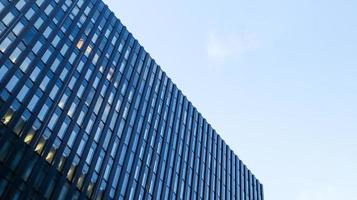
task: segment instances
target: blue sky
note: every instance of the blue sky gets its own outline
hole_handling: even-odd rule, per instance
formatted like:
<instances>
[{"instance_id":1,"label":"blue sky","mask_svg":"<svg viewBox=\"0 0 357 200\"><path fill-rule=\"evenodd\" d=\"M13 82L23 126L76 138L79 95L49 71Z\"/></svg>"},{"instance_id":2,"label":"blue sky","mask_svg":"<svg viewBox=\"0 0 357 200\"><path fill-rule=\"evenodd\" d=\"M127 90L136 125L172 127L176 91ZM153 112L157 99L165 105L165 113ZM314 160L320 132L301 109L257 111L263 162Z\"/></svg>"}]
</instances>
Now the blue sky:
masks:
<instances>
[{"instance_id":1,"label":"blue sky","mask_svg":"<svg viewBox=\"0 0 357 200\"><path fill-rule=\"evenodd\" d=\"M163 69L168 74L184 93L260 180L264 184L266 200L319 200L356 199L357 177L357 13L357 1L349 0L299 0L243 1L239 0L203 1L174 0L130 1L104 0Z\"/></svg>"}]
</instances>

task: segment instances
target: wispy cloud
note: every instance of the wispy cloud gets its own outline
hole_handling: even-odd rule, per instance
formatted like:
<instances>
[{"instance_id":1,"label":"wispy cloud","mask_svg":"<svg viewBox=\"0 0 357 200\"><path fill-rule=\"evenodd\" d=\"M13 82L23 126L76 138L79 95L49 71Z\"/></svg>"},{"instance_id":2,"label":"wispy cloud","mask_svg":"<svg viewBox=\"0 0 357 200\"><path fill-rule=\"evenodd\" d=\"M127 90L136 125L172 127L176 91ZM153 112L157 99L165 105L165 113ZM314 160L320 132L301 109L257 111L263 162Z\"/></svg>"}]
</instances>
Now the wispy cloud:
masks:
<instances>
[{"instance_id":1,"label":"wispy cloud","mask_svg":"<svg viewBox=\"0 0 357 200\"><path fill-rule=\"evenodd\" d=\"M212 31L207 34L206 47L206 52L208 57L211 61L218 62L224 62L232 59L236 59L240 57L244 53L256 48L258 44L257 38L255 34L243 32L222 32Z\"/></svg>"}]
</instances>

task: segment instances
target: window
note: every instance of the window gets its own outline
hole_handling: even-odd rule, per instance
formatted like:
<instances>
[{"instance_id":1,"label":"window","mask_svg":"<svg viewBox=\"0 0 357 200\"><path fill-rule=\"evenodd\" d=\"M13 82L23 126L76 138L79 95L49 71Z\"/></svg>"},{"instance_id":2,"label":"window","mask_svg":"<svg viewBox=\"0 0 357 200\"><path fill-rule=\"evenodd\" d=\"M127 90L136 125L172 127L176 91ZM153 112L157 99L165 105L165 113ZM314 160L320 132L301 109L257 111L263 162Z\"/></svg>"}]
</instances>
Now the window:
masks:
<instances>
[{"instance_id":1,"label":"window","mask_svg":"<svg viewBox=\"0 0 357 200\"><path fill-rule=\"evenodd\" d=\"M58 57L57 57L53 63L50 68L52 72L56 72L57 69L61 61L62 60L60 56Z\"/></svg>"},{"instance_id":2,"label":"window","mask_svg":"<svg viewBox=\"0 0 357 200\"><path fill-rule=\"evenodd\" d=\"M103 145L103 147L106 151L108 146L112 133L110 130L109 130L108 130L106 135L105 138Z\"/></svg>"},{"instance_id":3,"label":"window","mask_svg":"<svg viewBox=\"0 0 357 200\"><path fill-rule=\"evenodd\" d=\"M21 10L26 3L26 1L25 0L21 0L16 4L16 8L19 10Z\"/></svg>"},{"instance_id":4,"label":"window","mask_svg":"<svg viewBox=\"0 0 357 200\"><path fill-rule=\"evenodd\" d=\"M38 53L40 49L43 45L43 44L42 40L38 40L34 46L33 46L32 50L35 54L39 54Z\"/></svg>"},{"instance_id":5,"label":"window","mask_svg":"<svg viewBox=\"0 0 357 200\"><path fill-rule=\"evenodd\" d=\"M91 45L89 44L86 49L84 54L87 58L88 57L92 50L93 49Z\"/></svg>"},{"instance_id":6,"label":"window","mask_svg":"<svg viewBox=\"0 0 357 200\"><path fill-rule=\"evenodd\" d=\"M33 54L30 54L30 55L26 57L20 66L20 69L24 72L26 72L32 60L33 56Z\"/></svg>"},{"instance_id":7,"label":"window","mask_svg":"<svg viewBox=\"0 0 357 200\"><path fill-rule=\"evenodd\" d=\"M118 88L120 79L121 78L121 74L117 75L119 76L116 76L114 83L114 87L117 88Z\"/></svg>"},{"instance_id":8,"label":"window","mask_svg":"<svg viewBox=\"0 0 357 200\"><path fill-rule=\"evenodd\" d=\"M43 121L46 114L51 104L51 100L48 99L44 105L43 106L38 115L38 118L42 121Z\"/></svg>"},{"instance_id":9,"label":"window","mask_svg":"<svg viewBox=\"0 0 357 200\"><path fill-rule=\"evenodd\" d=\"M89 151L88 155L86 159L86 163L89 164L91 163L94 153L94 152L96 148L96 144L94 143L93 143Z\"/></svg>"},{"instance_id":10,"label":"window","mask_svg":"<svg viewBox=\"0 0 357 200\"><path fill-rule=\"evenodd\" d=\"M97 115L98 114L100 107L102 103L103 99L101 96L99 96L95 105L94 111Z\"/></svg>"},{"instance_id":11,"label":"window","mask_svg":"<svg viewBox=\"0 0 357 200\"><path fill-rule=\"evenodd\" d=\"M85 61L83 56L81 60L80 61L80 62L77 66L76 70L79 72L81 72L83 68Z\"/></svg>"},{"instance_id":12,"label":"window","mask_svg":"<svg viewBox=\"0 0 357 200\"><path fill-rule=\"evenodd\" d=\"M12 91L16 85L18 83L19 79L15 74L10 80L6 86L6 90L7 88L11 93Z\"/></svg>"},{"instance_id":13,"label":"window","mask_svg":"<svg viewBox=\"0 0 357 200\"><path fill-rule=\"evenodd\" d=\"M77 95L80 99L82 97L84 90L86 86L85 87L86 83L83 83L79 86L81 87L78 89Z\"/></svg>"},{"instance_id":14,"label":"window","mask_svg":"<svg viewBox=\"0 0 357 200\"><path fill-rule=\"evenodd\" d=\"M22 102L24 98L27 94L30 88L31 86L32 88L32 84L31 81L28 80L20 91L17 96L17 99L21 102Z\"/></svg>"},{"instance_id":15,"label":"window","mask_svg":"<svg viewBox=\"0 0 357 200\"><path fill-rule=\"evenodd\" d=\"M47 15L48 17L53 9L53 7L50 3L45 10L46 15Z\"/></svg>"},{"instance_id":16,"label":"window","mask_svg":"<svg viewBox=\"0 0 357 200\"><path fill-rule=\"evenodd\" d=\"M115 70L111 67L109 70L109 73L107 74L107 78L110 82L111 81L114 71Z\"/></svg>"},{"instance_id":17,"label":"window","mask_svg":"<svg viewBox=\"0 0 357 200\"><path fill-rule=\"evenodd\" d=\"M96 131L94 139L94 140L97 144L99 140L99 136L100 137L104 126L103 122L100 121L99 125Z\"/></svg>"},{"instance_id":18,"label":"window","mask_svg":"<svg viewBox=\"0 0 357 200\"><path fill-rule=\"evenodd\" d=\"M121 167L123 164L127 149L127 147L125 144L121 152L120 151L119 164Z\"/></svg>"},{"instance_id":19,"label":"window","mask_svg":"<svg viewBox=\"0 0 357 200\"><path fill-rule=\"evenodd\" d=\"M109 85L107 81L103 84L102 90L101 88L100 94L104 97L105 95L106 89L107 91L108 85Z\"/></svg>"},{"instance_id":20,"label":"window","mask_svg":"<svg viewBox=\"0 0 357 200\"><path fill-rule=\"evenodd\" d=\"M68 99L71 93L69 89L66 89L66 90L61 99L58 105L59 105L60 108L64 109L64 107L66 103L66 102Z\"/></svg>"},{"instance_id":21,"label":"window","mask_svg":"<svg viewBox=\"0 0 357 200\"><path fill-rule=\"evenodd\" d=\"M126 51L124 57L126 60L128 59L130 51L131 51L131 50L130 46Z\"/></svg>"},{"instance_id":22,"label":"window","mask_svg":"<svg viewBox=\"0 0 357 200\"><path fill-rule=\"evenodd\" d=\"M96 64L99 58L99 56L97 52L93 58L92 63L95 64Z\"/></svg>"},{"instance_id":23,"label":"window","mask_svg":"<svg viewBox=\"0 0 357 200\"><path fill-rule=\"evenodd\" d=\"M64 67L63 70L60 75L60 78L63 82L64 80L65 79L68 72L68 71L67 67Z\"/></svg>"},{"instance_id":24,"label":"window","mask_svg":"<svg viewBox=\"0 0 357 200\"><path fill-rule=\"evenodd\" d=\"M60 40L60 36L58 35L57 34L51 43L54 47L56 47Z\"/></svg>"},{"instance_id":25,"label":"window","mask_svg":"<svg viewBox=\"0 0 357 200\"><path fill-rule=\"evenodd\" d=\"M115 157L119 142L119 139L116 137L113 145L111 149L112 149L111 152L111 156L114 158Z\"/></svg>"},{"instance_id":26,"label":"window","mask_svg":"<svg viewBox=\"0 0 357 200\"><path fill-rule=\"evenodd\" d=\"M71 134L67 144L69 147L70 148L72 148L73 145L76 137L78 134L80 128L76 125Z\"/></svg>"},{"instance_id":27,"label":"window","mask_svg":"<svg viewBox=\"0 0 357 200\"><path fill-rule=\"evenodd\" d=\"M35 82L41 70L39 66L36 66L30 76L30 79L34 82Z\"/></svg>"},{"instance_id":28,"label":"window","mask_svg":"<svg viewBox=\"0 0 357 200\"><path fill-rule=\"evenodd\" d=\"M45 91L46 86L49 84L50 78L47 76L46 75L40 85L40 88L43 90L41 91Z\"/></svg>"},{"instance_id":29,"label":"window","mask_svg":"<svg viewBox=\"0 0 357 200\"><path fill-rule=\"evenodd\" d=\"M103 159L105 155L104 150L101 150L101 151L96 164L95 169L96 172L99 172L100 167L102 163Z\"/></svg>"},{"instance_id":30,"label":"window","mask_svg":"<svg viewBox=\"0 0 357 200\"><path fill-rule=\"evenodd\" d=\"M52 32L53 31L51 27L49 25L45 30L43 34L45 37L46 38L48 39L49 36Z\"/></svg>"},{"instance_id":31,"label":"window","mask_svg":"<svg viewBox=\"0 0 357 200\"><path fill-rule=\"evenodd\" d=\"M56 123L58 119L61 112L59 109L56 109L56 110L53 114L48 124L48 126L52 131L54 127L54 126Z\"/></svg>"},{"instance_id":32,"label":"window","mask_svg":"<svg viewBox=\"0 0 357 200\"><path fill-rule=\"evenodd\" d=\"M8 46L10 46L12 41L14 40L11 39L11 35L7 36L9 37L6 37L0 45L0 50L1 52L5 52L5 50L6 50Z\"/></svg>"},{"instance_id":33,"label":"window","mask_svg":"<svg viewBox=\"0 0 357 200\"><path fill-rule=\"evenodd\" d=\"M53 50L51 46L50 48L48 48L44 54L41 59L44 63L46 63L52 54Z\"/></svg>"},{"instance_id":34,"label":"window","mask_svg":"<svg viewBox=\"0 0 357 200\"><path fill-rule=\"evenodd\" d=\"M96 88L97 88L97 87L99 83L100 77L98 73L96 77L95 78L95 79L93 83L93 87Z\"/></svg>"},{"instance_id":35,"label":"window","mask_svg":"<svg viewBox=\"0 0 357 200\"><path fill-rule=\"evenodd\" d=\"M132 100L135 88L133 87L132 87L129 93L128 100L128 102L131 102Z\"/></svg>"},{"instance_id":36,"label":"window","mask_svg":"<svg viewBox=\"0 0 357 200\"><path fill-rule=\"evenodd\" d=\"M79 156L81 156L83 152L86 142L87 144L88 136L85 134L84 134L79 146L76 152Z\"/></svg>"},{"instance_id":37,"label":"window","mask_svg":"<svg viewBox=\"0 0 357 200\"><path fill-rule=\"evenodd\" d=\"M4 65L0 67L0 82L6 74L9 69L8 66Z\"/></svg>"},{"instance_id":38,"label":"window","mask_svg":"<svg viewBox=\"0 0 357 200\"><path fill-rule=\"evenodd\" d=\"M124 119L126 119L129 111L129 107L130 105L131 104L127 103L124 109L123 115L122 115Z\"/></svg>"},{"instance_id":39,"label":"window","mask_svg":"<svg viewBox=\"0 0 357 200\"><path fill-rule=\"evenodd\" d=\"M41 17L39 17L34 24L35 27L38 31L44 22L44 19Z\"/></svg>"},{"instance_id":40,"label":"window","mask_svg":"<svg viewBox=\"0 0 357 200\"><path fill-rule=\"evenodd\" d=\"M66 43L65 43L62 48L60 52L63 57L67 51L69 47L70 46Z\"/></svg>"},{"instance_id":41,"label":"window","mask_svg":"<svg viewBox=\"0 0 357 200\"><path fill-rule=\"evenodd\" d=\"M6 2L0 2L0 12L5 8L6 4L9 4ZM0 193L1 195L1 191ZM4 4L5 4L5 5L4 6ZM1 184L0 183L0 185L1 185Z\"/></svg>"},{"instance_id":42,"label":"window","mask_svg":"<svg viewBox=\"0 0 357 200\"><path fill-rule=\"evenodd\" d=\"M102 64L99 69L100 72L103 73L104 73L104 68L105 68Z\"/></svg>"},{"instance_id":43,"label":"window","mask_svg":"<svg viewBox=\"0 0 357 200\"><path fill-rule=\"evenodd\" d=\"M72 52L72 53L69 59L68 58L69 63L73 65L74 61L77 56L77 53L76 52Z\"/></svg>"},{"instance_id":44,"label":"window","mask_svg":"<svg viewBox=\"0 0 357 200\"><path fill-rule=\"evenodd\" d=\"M76 73L71 79L68 85L68 87L72 90L75 84L75 83L77 80Z\"/></svg>"},{"instance_id":45,"label":"window","mask_svg":"<svg viewBox=\"0 0 357 200\"><path fill-rule=\"evenodd\" d=\"M35 107L39 99L42 95L42 91L41 93L38 89L36 93L34 96L33 96L28 106L27 107L30 111L34 111L33 110Z\"/></svg>"},{"instance_id":46,"label":"window","mask_svg":"<svg viewBox=\"0 0 357 200\"><path fill-rule=\"evenodd\" d=\"M30 8L26 14L25 13L25 17L29 20L30 20L32 16L33 16L35 12L33 8Z\"/></svg>"},{"instance_id":47,"label":"window","mask_svg":"<svg viewBox=\"0 0 357 200\"><path fill-rule=\"evenodd\" d=\"M113 181L113 184L111 184L115 187L113 188L116 188L118 184L117 184L119 179L120 171L121 170L116 170L115 173ZM114 197L114 194L113 195Z\"/></svg>"},{"instance_id":48,"label":"window","mask_svg":"<svg viewBox=\"0 0 357 200\"><path fill-rule=\"evenodd\" d=\"M62 124L62 125L58 133L58 137L62 140L65 132L70 122L70 121L69 117L66 117L63 123Z\"/></svg>"},{"instance_id":49,"label":"window","mask_svg":"<svg viewBox=\"0 0 357 200\"><path fill-rule=\"evenodd\" d=\"M78 6L75 6L72 11L73 15L76 16L78 14L79 10Z\"/></svg>"},{"instance_id":50,"label":"window","mask_svg":"<svg viewBox=\"0 0 357 200\"><path fill-rule=\"evenodd\" d=\"M85 101L86 105L89 106L94 96L95 90L92 88L91 87L88 95L88 96Z\"/></svg>"},{"instance_id":51,"label":"window","mask_svg":"<svg viewBox=\"0 0 357 200\"><path fill-rule=\"evenodd\" d=\"M42 7L41 6L44 2L44 0L36 0L36 3L38 7Z\"/></svg>"},{"instance_id":52,"label":"window","mask_svg":"<svg viewBox=\"0 0 357 200\"><path fill-rule=\"evenodd\" d=\"M113 164L113 160L111 159L110 159L106 167L104 175L104 179L107 180L108 180L110 170Z\"/></svg>"},{"instance_id":53,"label":"window","mask_svg":"<svg viewBox=\"0 0 357 200\"><path fill-rule=\"evenodd\" d=\"M21 19L13 29L13 32L16 33L14 34L18 36L23 29L24 27L23 21L22 23Z\"/></svg>"},{"instance_id":54,"label":"window","mask_svg":"<svg viewBox=\"0 0 357 200\"><path fill-rule=\"evenodd\" d=\"M88 123L87 124L85 131L88 133L90 133L92 129L92 127L94 123L95 118L96 118L94 114L92 114L90 119Z\"/></svg>"},{"instance_id":55,"label":"window","mask_svg":"<svg viewBox=\"0 0 357 200\"><path fill-rule=\"evenodd\" d=\"M114 111L113 116L110 122L109 129L110 127L113 131L114 127L114 126L117 120L118 114L119 113L115 112Z\"/></svg>"},{"instance_id":56,"label":"window","mask_svg":"<svg viewBox=\"0 0 357 200\"><path fill-rule=\"evenodd\" d=\"M89 68L85 76L85 78L88 82L89 80L89 79L93 71L93 70Z\"/></svg>"},{"instance_id":57,"label":"window","mask_svg":"<svg viewBox=\"0 0 357 200\"><path fill-rule=\"evenodd\" d=\"M50 95L49 95L52 100L54 100L56 96L58 91L59 91L59 86L56 84L55 84L51 91Z\"/></svg>"},{"instance_id":58,"label":"window","mask_svg":"<svg viewBox=\"0 0 357 200\"><path fill-rule=\"evenodd\" d=\"M11 12L10 12L2 19L4 20L2 20L4 24L8 26L14 18L15 17L13 13Z\"/></svg>"},{"instance_id":59,"label":"window","mask_svg":"<svg viewBox=\"0 0 357 200\"><path fill-rule=\"evenodd\" d=\"M109 105L110 103L111 105L114 99L115 91L113 90L110 94L108 101Z\"/></svg>"},{"instance_id":60,"label":"window","mask_svg":"<svg viewBox=\"0 0 357 200\"><path fill-rule=\"evenodd\" d=\"M14 63L16 63L16 62L22 51L19 47L20 46L16 47L12 54L9 56L10 60Z\"/></svg>"},{"instance_id":61,"label":"window","mask_svg":"<svg viewBox=\"0 0 357 200\"><path fill-rule=\"evenodd\" d=\"M81 110L80 114L77 120L77 124L80 125L82 124L84 117L87 111L87 109L83 110Z\"/></svg>"},{"instance_id":62,"label":"window","mask_svg":"<svg viewBox=\"0 0 357 200\"><path fill-rule=\"evenodd\" d=\"M71 117L73 117L74 112L79 102L79 99L76 97L71 106L68 112L68 115Z\"/></svg>"},{"instance_id":63,"label":"window","mask_svg":"<svg viewBox=\"0 0 357 200\"><path fill-rule=\"evenodd\" d=\"M106 104L106 106L102 116L102 120L105 122L108 116L110 109L110 105L108 104Z\"/></svg>"}]
</instances>

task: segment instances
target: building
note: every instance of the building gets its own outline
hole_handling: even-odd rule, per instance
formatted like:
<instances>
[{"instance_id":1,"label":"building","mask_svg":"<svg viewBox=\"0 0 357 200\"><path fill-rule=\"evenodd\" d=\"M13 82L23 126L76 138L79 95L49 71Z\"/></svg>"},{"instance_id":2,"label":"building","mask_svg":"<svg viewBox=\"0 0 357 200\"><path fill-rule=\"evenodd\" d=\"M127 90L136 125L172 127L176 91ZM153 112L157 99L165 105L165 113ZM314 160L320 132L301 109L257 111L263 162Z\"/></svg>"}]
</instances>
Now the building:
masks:
<instances>
[{"instance_id":1,"label":"building","mask_svg":"<svg viewBox=\"0 0 357 200\"><path fill-rule=\"evenodd\" d=\"M0 0L0 115L1 119L0 138L0 199L131 199L220 199L263 200L263 188L261 184L188 100L101 0Z\"/></svg>"}]
</instances>

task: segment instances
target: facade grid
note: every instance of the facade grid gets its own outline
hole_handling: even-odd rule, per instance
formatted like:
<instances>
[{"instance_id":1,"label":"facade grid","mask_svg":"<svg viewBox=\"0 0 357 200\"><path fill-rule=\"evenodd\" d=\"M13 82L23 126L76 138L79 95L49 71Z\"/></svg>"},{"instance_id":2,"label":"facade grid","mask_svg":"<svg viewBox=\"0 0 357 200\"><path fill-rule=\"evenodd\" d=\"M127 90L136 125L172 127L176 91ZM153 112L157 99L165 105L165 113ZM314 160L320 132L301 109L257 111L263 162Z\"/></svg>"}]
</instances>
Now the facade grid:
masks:
<instances>
[{"instance_id":1,"label":"facade grid","mask_svg":"<svg viewBox=\"0 0 357 200\"><path fill-rule=\"evenodd\" d=\"M101 0L0 0L0 199L178 199L222 199L263 200L263 186L259 181L243 163L137 41Z\"/></svg>"}]
</instances>

